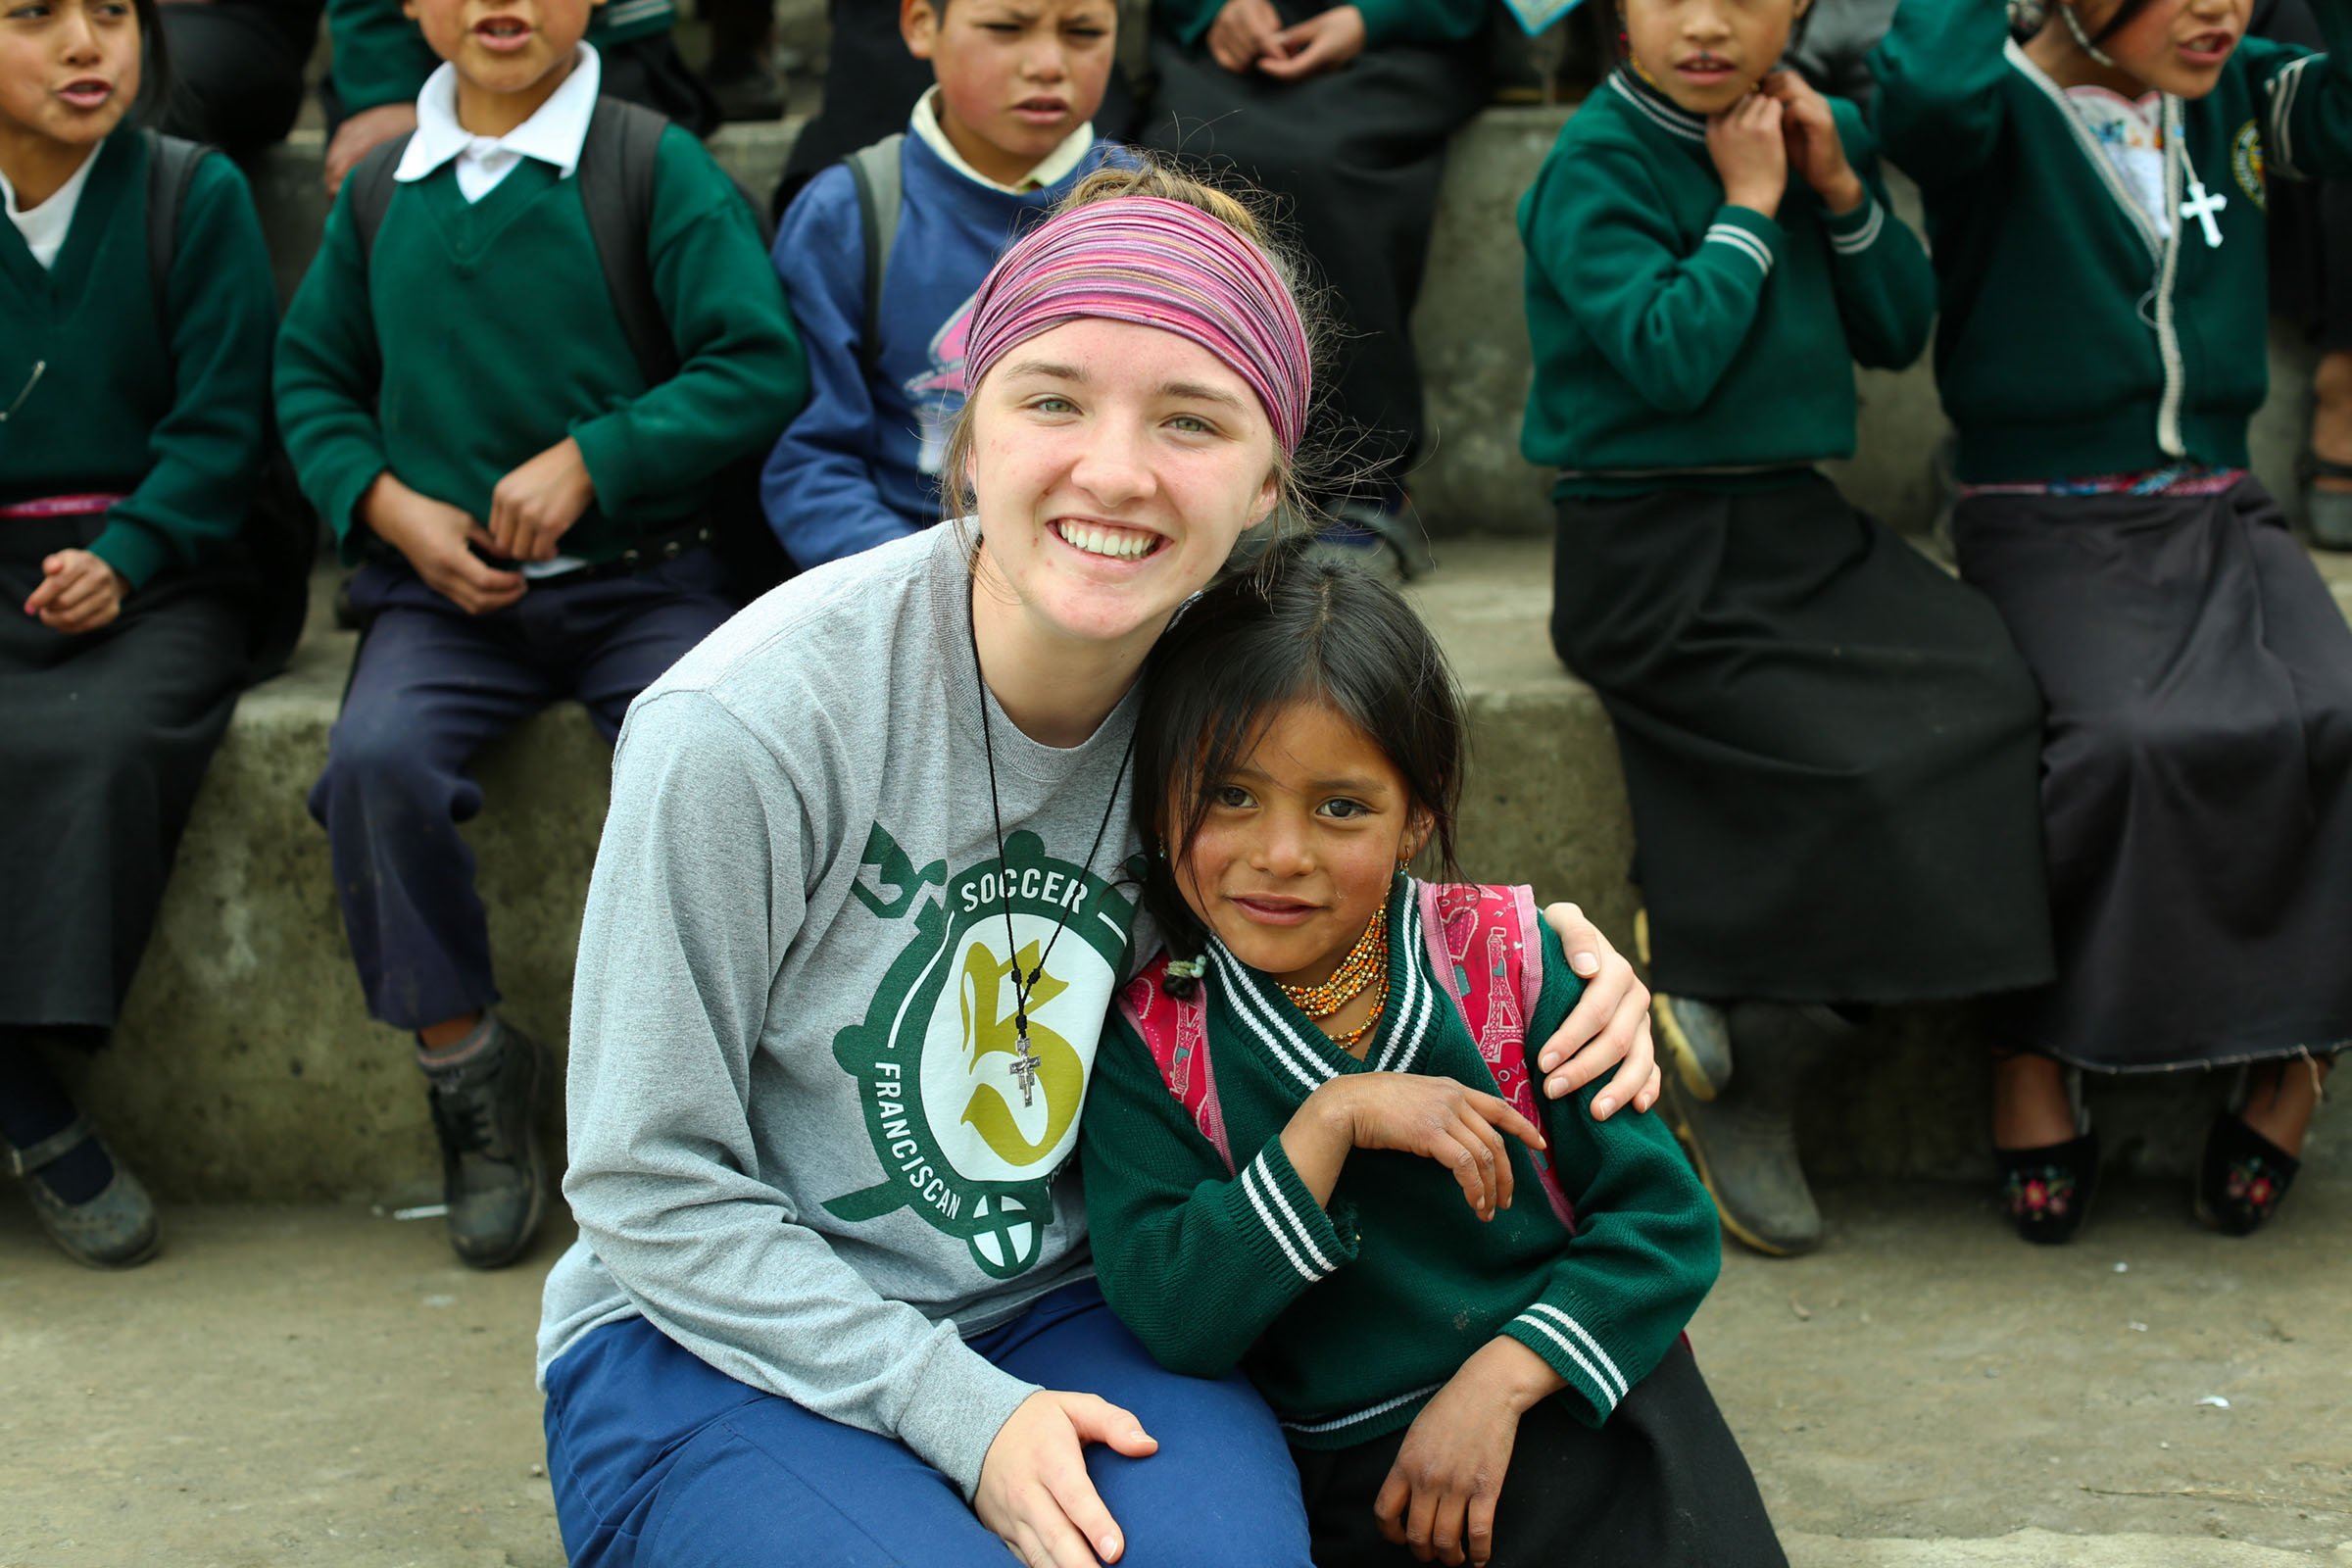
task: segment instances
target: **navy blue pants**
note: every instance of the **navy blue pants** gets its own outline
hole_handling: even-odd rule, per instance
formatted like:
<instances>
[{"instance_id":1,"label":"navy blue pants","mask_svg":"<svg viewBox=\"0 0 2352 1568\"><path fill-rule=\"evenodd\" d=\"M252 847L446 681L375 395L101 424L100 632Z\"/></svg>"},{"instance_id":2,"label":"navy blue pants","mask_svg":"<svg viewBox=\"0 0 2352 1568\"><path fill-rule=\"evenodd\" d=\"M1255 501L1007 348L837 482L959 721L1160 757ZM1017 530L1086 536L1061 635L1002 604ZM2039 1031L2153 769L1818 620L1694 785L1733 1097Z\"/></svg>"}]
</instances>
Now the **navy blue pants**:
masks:
<instances>
[{"instance_id":1,"label":"navy blue pants","mask_svg":"<svg viewBox=\"0 0 2352 1568\"><path fill-rule=\"evenodd\" d=\"M597 1329L556 1361L547 1375L548 1466L564 1545L573 1568L1000 1568L1014 1560L1004 1543L979 1522L953 1482L895 1441L839 1424L718 1373L639 1318ZM1240 1376L1208 1381L1172 1374L1155 1364L1086 1281L1049 1294L1015 1321L966 1342L1000 1368L1043 1387L1094 1393L1134 1413L1160 1445L1152 1456L1132 1460L1096 1445L1086 1450L1090 1476L1127 1540L1118 1568L1308 1568L1308 1533L1297 1471L1273 1415Z\"/></svg>"},{"instance_id":2,"label":"navy blue pants","mask_svg":"<svg viewBox=\"0 0 2352 1568\"><path fill-rule=\"evenodd\" d=\"M633 575L577 583L557 579L535 584L512 607L479 616L466 614L402 565L365 564L352 581L352 605L370 616L340 717L330 733L328 763L309 798L310 812L325 828L346 930L370 1013L385 1023L414 1031L496 1004L485 913L474 889L474 858L457 828L482 807L481 791L465 769L481 747L561 698L578 699L608 741L614 737L633 697L731 614L722 564L706 549Z\"/></svg>"}]
</instances>

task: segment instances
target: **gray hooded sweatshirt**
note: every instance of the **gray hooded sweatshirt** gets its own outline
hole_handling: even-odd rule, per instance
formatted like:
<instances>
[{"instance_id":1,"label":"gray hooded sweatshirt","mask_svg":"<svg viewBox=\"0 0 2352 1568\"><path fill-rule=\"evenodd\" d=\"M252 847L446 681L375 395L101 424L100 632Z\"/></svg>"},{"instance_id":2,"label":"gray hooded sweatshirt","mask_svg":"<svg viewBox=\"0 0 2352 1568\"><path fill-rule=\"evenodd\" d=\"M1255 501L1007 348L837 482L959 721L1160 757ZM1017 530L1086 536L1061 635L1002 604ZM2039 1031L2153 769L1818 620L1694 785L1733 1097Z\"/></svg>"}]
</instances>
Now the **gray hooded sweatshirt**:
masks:
<instances>
[{"instance_id":1,"label":"gray hooded sweatshirt","mask_svg":"<svg viewBox=\"0 0 2352 1568\"><path fill-rule=\"evenodd\" d=\"M1136 716L1132 693L1086 743L1063 751L1030 741L982 691L970 646L967 532L945 526L800 576L742 612L639 697L623 729L577 957L567 1084L568 1200L582 1232L546 1283L538 1372L597 1327L638 1315L717 1370L837 1421L899 1440L971 1494L996 1432L1035 1387L1000 1371L963 1343L1091 1271L1073 1148L1100 1029L1127 961L1134 890L1113 883L1132 849L1121 765ZM1015 1049L1015 955L1020 972L1045 964L1031 996L1029 1056ZM982 727L985 703L1004 832L1002 874Z\"/></svg>"}]
</instances>

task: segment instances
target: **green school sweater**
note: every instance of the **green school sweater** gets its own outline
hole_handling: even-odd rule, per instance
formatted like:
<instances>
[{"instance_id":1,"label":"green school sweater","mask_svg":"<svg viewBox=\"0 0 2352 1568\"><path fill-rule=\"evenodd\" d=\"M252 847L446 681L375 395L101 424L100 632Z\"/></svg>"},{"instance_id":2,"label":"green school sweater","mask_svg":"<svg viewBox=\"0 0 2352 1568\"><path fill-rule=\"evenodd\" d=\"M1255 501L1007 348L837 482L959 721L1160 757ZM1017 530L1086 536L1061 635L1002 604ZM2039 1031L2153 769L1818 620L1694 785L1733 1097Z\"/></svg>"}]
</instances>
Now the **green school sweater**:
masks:
<instances>
[{"instance_id":1,"label":"green school sweater","mask_svg":"<svg viewBox=\"0 0 2352 1568\"><path fill-rule=\"evenodd\" d=\"M1892 214L1871 139L1855 107L1830 99L1843 147L1868 195L1854 213L1834 217L1794 172L1776 219L1727 203L1705 142L1705 122L1619 69L1573 115L1518 209L1535 368L1521 442L1528 460L1564 470L1556 494L1619 494L1653 488L1667 474L1679 485L1742 487L1786 480L1817 461L1851 456L1856 442L1853 364L1899 369L1925 349L1933 318L1935 278L1917 236Z\"/></svg>"},{"instance_id":2,"label":"green school sweater","mask_svg":"<svg viewBox=\"0 0 2352 1568\"><path fill-rule=\"evenodd\" d=\"M1367 48L1401 43L1441 43L1464 40L1475 34L1488 17L1491 0L1353 0L1365 22ZM1152 15L1156 27L1189 46L1200 44L1227 0L1153 0Z\"/></svg>"},{"instance_id":3,"label":"green school sweater","mask_svg":"<svg viewBox=\"0 0 2352 1568\"><path fill-rule=\"evenodd\" d=\"M417 25L404 15L399 0L326 0L325 21L332 47L329 77L344 116L387 104L414 100L439 61L425 42ZM669 31L675 21L675 0L609 0L593 14L585 39L600 48Z\"/></svg>"},{"instance_id":4,"label":"green school sweater","mask_svg":"<svg viewBox=\"0 0 2352 1568\"><path fill-rule=\"evenodd\" d=\"M1361 1063L1325 1037L1267 980L1216 952L1206 981L1210 1057L1237 1177L1168 1091L1143 1043L1119 1014L1105 1027L1082 1122L1081 1154L1095 1265L1107 1300L1158 1361L1177 1372L1212 1377L1242 1365L1301 1447L1348 1447L1403 1427L1473 1353L1499 1334L1518 1340L1559 1373L1578 1417L1596 1426L1658 1362L1703 1299L1720 1266L1715 1211L1659 1117L1625 1113L1597 1124L1588 1114L1597 1085L1546 1107L1544 1134L1580 1225L1571 1237L1544 1197L1530 1150L1507 1139L1516 1180L1514 1205L1482 1225L1446 1166L1398 1152L1357 1151L1348 1156L1328 1207L1317 1204L1285 1156L1279 1136L1314 1083L1378 1068L1448 1076L1493 1094L1495 1083L1457 1008L1430 978L1412 882L1400 876L1390 908L1390 998ZM1541 1043L1563 1021L1582 988L1545 931L1542 1001L1527 1036Z\"/></svg>"},{"instance_id":5,"label":"green school sweater","mask_svg":"<svg viewBox=\"0 0 2352 1568\"><path fill-rule=\"evenodd\" d=\"M156 320L146 223L147 144L127 125L101 143L55 268L44 272L12 223L0 224L0 410L15 405L0 427L0 504L72 494L122 493L90 548L135 588L167 570L192 568L215 558L241 535L265 452L270 342L276 312L269 256L245 178L225 156L201 160L185 195L167 287L169 323Z\"/></svg>"},{"instance_id":6,"label":"green school sweater","mask_svg":"<svg viewBox=\"0 0 2352 1568\"><path fill-rule=\"evenodd\" d=\"M289 307L277 349L275 382L281 430L302 485L354 562L367 531L354 507L386 468L412 487L487 520L493 487L514 468L569 435L577 440L595 488L594 504L562 539L563 552L593 564L612 558L637 537L679 525L706 503L711 474L734 459L767 448L806 399L807 366L777 279L742 196L700 144L674 125L660 139L650 250L655 287L680 352L680 371L649 389L616 318L575 179L528 158L475 205L463 200L452 160L421 180L396 185L369 258L363 260L347 186L329 216L320 249Z\"/></svg>"},{"instance_id":7,"label":"green school sweater","mask_svg":"<svg viewBox=\"0 0 2352 1568\"><path fill-rule=\"evenodd\" d=\"M1958 475L1966 482L2014 482L2153 468L2180 459L2223 467L2247 465L2247 421L2267 392L2267 181L2276 174L2339 177L2352 172L2352 80L2334 61L2352 48L2347 0L2314 0L2313 8L2337 53L2323 57L2257 37L2243 40L2207 98L2166 101L2170 237L2160 237L2054 82L2008 37L2003 0L1905 0L1870 63L1881 84L1875 115L1887 156L1921 184L1942 298L1936 360L1942 404L1958 430Z\"/></svg>"}]
</instances>

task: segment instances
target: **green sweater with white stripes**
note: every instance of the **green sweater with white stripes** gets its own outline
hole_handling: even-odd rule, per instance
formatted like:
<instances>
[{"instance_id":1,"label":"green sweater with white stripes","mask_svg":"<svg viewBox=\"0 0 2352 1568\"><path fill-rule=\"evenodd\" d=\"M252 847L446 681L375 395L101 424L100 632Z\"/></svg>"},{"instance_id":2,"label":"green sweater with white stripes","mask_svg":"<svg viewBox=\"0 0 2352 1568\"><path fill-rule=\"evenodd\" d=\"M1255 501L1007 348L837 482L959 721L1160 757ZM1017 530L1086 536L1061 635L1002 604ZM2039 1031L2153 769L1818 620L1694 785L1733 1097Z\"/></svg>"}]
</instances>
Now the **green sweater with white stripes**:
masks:
<instances>
[{"instance_id":1,"label":"green sweater with white stripes","mask_svg":"<svg viewBox=\"0 0 2352 1568\"><path fill-rule=\"evenodd\" d=\"M1533 1152L1508 1139L1516 1182L1514 1205L1482 1225L1447 1168L1424 1157L1378 1150L1350 1153L1327 1207L1317 1204L1285 1156L1279 1136L1314 1087L1338 1075L1382 1070L1448 1076L1492 1094L1496 1083L1459 1010L1431 977L1412 882L1400 877L1390 906L1390 998L1360 1062L1326 1037L1266 979L1215 949L1205 985L1207 1045L1237 1176L1170 1093L1143 1041L1115 1014L1102 1037L1082 1123L1081 1151L1096 1269L1107 1300L1153 1355L1172 1370L1207 1377L1244 1367L1299 1447L1349 1447L1405 1426L1473 1353L1500 1334L1534 1350L1567 1382L1563 1396L1582 1420L1597 1426L1667 1352L1711 1286L1721 1261L1718 1224L1709 1201L1658 1117L1626 1113L1595 1123L1588 1111L1595 1087L1546 1106L1548 1153L1579 1220L1571 1236L1542 1192ZM1526 1037L1540 1044L1560 1024L1582 988L1545 931L1542 996Z\"/></svg>"},{"instance_id":2,"label":"green sweater with white stripes","mask_svg":"<svg viewBox=\"0 0 2352 1568\"><path fill-rule=\"evenodd\" d=\"M1901 368L1926 348L1935 310L1935 276L1918 238L1891 211L1871 139L1851 103L1830 99L1842 146L1868 195L1852 213L1834 216L1794 172L1775 218L1727 202L1705 141L1705 123L1621 70L1604 79L1570 120L1518 209L1535 370L1521 440L1526 458L1562 470L1556 494L1621 494L1673 483L1740 487L1854 453L1857 405L1852 366Z\"/></svg>"},{"instance_id":3,"label":"green sweater with white stripes","mask_svg":"<svg viewBox=\"0 0 2352 1568\"><path fill-rule=\"evenodd\" d=\"M2004 0L1905 0L1870 62L1881 86L1874 112L1886 156L1920 183L1942 294L1936 362L1940 398L1958 432L1958 476L1967 483L2015 482L2150 469L2178 461L2244 467L2249 418L2267 394L2267 200L2270 178L2352 176L2352 2L2314 0L2313 9L2334 51L2326 57L2261 38L2244 38L2205 98L2165 100L2167 233L2140 208L2062 89L2009 37Z\"/></svg>"}]
</instances>

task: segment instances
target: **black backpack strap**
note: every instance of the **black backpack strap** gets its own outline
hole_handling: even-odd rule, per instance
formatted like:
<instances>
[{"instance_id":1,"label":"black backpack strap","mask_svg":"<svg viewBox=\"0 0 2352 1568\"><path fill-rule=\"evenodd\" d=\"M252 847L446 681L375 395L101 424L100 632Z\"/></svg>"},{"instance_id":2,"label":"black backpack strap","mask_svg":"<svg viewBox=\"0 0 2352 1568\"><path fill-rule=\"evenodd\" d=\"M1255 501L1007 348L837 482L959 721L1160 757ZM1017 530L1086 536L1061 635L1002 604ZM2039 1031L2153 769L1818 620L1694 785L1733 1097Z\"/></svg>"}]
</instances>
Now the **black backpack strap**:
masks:
<instances>
[{"instance_id":1,"label":"black backpack strap","mask_svg":"<svg viewBox=\"0 0 2352 1568\"><path fill-rule=\"evenodd\" d=\"M364 266L371 258L372 246L396 189L395 173L413 133L404 133L373 148L351 169L345 180L350 189L350 215L358 236Z\"/></svg>"},{"instance_id":2,"label":"black backpack strap","mask_svg":"<svg viewBox=\"0 0 2352 1568\"><path fill-rule=\"evenodd\" d=\"M148 146L146 208L149 280L156 319L169 340L171 316L169 300L170 275L176 251L178 222L199 162L213 150L209 146L150 129L142 132Z\"/></svg>"},{"instance_id":3,"label":"black backpack strap","mask_svg":"<svg viewBox=\"0 0 2352 1568\"><path fill-rule=\"evenodd\" d=\"M583 146L576 173L587 220L618 321L649 387L674 376L681 363L671 330L654 286L649 250L653 224L659 144L668 122L657 112L607 96L598 100Z\"/></svg>"},{"instance_id":4,"label":"black backpack strap","mask_svg":"<svg viewBox=\"0 0 2352 1568\"><path fill-rule=\"evenodd\" d=\"M878 365L881 328L883 283L901 220L903 204L903 151L905 132L895 132L849 155L847 160L858 205L865 261L865 296L859 354L862 368L870 381Z\"/></svg>"}]
</instances>

